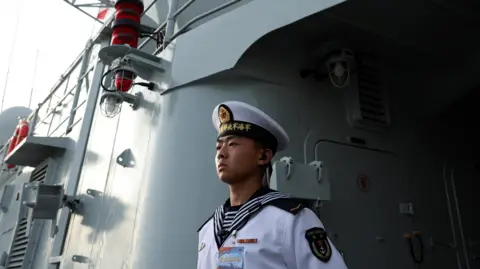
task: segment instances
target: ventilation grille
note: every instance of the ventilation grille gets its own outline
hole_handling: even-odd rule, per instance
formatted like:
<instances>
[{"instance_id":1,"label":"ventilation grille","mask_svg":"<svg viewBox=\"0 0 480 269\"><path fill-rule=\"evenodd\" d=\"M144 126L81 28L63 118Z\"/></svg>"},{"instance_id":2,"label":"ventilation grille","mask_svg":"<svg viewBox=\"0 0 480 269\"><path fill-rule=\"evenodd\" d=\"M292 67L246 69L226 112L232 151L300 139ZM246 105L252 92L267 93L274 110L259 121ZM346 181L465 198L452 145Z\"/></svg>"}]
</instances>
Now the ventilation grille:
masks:
<instances>
[{"instance_id":1,"label":"ventilation grille","mask_svg":"<svg viewBox=\"0 0 480 269\"><path fill-rule=\"evenodd\" d=\"M380 74L379 69L374 63L365 59L362 59L357 62L357 83L350 90L352 91L349 97L354 98L350 100L350 119L353 120L352 124L357 127L380 129L384 129L390 125L390 118L389 109L385 92L385 88L381 80L382 78Z\"/></svg>"},{"instance_id":2,"label":"ventilation grille","mask_svg":"<svg viewBox=\"0 0 480 269\"><path fill-rule=\"evenodd\" d=\"M360 109L362 118L367 121L371 121L373 123L383 125L389 125L389 120L387 108L383 91L379 80L378 71L376 67L372 65L369 65L362 61L359 66L358 81L358 85Z\"/></svg>"},{"instance_id":3,"label":"ventilation grille","mask_svg":"<svg viewBox=\"0 0 480 269\"><path fill-rule=\"evenodd\" d=\"M16 268L21 269L23 265L24 260L27 249L28 241L28 236L26 232L27 226L27 219L21 219L17 227L11 249L10 254L8 258L8 261L5 267L7 269L14 269Z\"/></svg>"},{"instance_id":4,"label":"ventilation grille","mask_svg":"<svg viewBox=\"0 0 480 269\"><path fill-rule=\"evenodd\" d=\"M31 175L30 180L30 182L37 182L44 183L48 168L48 162L44 162L46 163L41 164L35 168Z\"/></svg>"}]
</instances>

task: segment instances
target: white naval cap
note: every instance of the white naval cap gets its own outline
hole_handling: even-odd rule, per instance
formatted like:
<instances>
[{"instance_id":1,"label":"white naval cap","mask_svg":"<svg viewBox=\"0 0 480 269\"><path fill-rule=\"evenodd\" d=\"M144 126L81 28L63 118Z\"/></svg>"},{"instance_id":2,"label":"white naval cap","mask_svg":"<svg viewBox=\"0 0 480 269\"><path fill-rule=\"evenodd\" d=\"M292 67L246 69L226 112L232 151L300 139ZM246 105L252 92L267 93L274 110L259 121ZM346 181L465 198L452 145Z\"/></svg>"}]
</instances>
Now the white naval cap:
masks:
<instances>
[{"instance_id":1,"label":"white naval cap","mask_svg":"<svg viewBox=\"0 0 480 269\"><path fill-rule=\"evenodd\" d=\"M214 126L218 133L218 137L229 135L234 135L251 138L263 144L274 152L284 150L287 146L289 142L289 137L282 127L274 120L264 112L255 107L245 103L237 101L227 101L216 106L212 114L212 121Z\"/></svg>"}]
</instances>

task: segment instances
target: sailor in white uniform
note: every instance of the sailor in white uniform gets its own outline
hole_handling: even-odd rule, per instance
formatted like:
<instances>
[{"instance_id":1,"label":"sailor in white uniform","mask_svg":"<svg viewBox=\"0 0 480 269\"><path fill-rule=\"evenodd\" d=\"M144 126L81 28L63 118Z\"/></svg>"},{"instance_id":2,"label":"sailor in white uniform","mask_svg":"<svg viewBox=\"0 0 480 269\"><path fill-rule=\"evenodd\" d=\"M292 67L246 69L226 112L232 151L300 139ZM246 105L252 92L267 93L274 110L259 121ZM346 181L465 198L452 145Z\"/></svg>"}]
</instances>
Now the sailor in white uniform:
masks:
<instances>
[{"instance_id":1,"label":"sailor in white uniform","mask_svg":"<svg viewBox=\"0 0 480 269\"><path fill-rule=\"evenodd\" d=\"M238 101L229 101L218 105L213 112L212 118L214 126L218 132L216 151L217 172L220 179L229 185L230 196L199 229L199 243L197 269L224 269L228 268L247 269L347 269L342 257L327 236L322 223L314 213L298 201L279 192L269 189L262 181L273 156L277 150L283 150L290 140L282 127L266 114L253 106Z\"/></svg>"}]
</instances>

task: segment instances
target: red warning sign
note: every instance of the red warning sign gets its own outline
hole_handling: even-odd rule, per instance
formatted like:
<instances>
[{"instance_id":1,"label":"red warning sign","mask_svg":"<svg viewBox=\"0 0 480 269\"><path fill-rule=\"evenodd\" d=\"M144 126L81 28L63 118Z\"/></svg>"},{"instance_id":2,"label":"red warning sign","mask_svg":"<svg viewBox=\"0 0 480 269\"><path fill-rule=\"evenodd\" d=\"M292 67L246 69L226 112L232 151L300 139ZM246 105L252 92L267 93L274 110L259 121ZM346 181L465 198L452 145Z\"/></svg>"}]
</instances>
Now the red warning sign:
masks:
<instances>
[{"instance_id":1,"label":"red warning sign","mask_svg":"<svg viewBox=\"0 0 480 269\"><path fill-rule=\"evenodd\" d=\"M362 190L364 192L368 192L371 184L369 179L367 175L363 174L359 174L357 178L357 184L361 191Z\"/></svg>"}]
</instances>

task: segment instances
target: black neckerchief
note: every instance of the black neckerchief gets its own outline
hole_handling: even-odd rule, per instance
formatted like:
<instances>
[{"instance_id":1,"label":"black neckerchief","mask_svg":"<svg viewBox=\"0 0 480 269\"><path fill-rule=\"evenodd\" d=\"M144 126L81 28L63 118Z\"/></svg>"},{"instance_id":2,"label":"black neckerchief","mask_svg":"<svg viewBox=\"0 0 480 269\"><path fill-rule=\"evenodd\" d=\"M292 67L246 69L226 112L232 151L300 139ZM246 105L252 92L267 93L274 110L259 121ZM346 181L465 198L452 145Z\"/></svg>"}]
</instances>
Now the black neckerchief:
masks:
<instances>
[{"instance_id":1,"label":"black neckerchief","mask_svg":"<svg viewBox=\"0 0 480 269\"><path fill-rule=\"evenodd\" d=\"M225 203L217 208L214 214L213 219L215 239L218 247L220 247L227 238L230 233L235 230L239 230L247 223L249 218L259 211L263 205L277 199L288 198L290 197L286 195L277 191L275 191L265 187L262 187L254 193L250 199L244 204L240 208L237 212L231 225L228 229L224 230L223 227L223 221L225 216L225 212L228 212L230 205L230 199L227 199Z\"/></svg>"}]
</instances>

